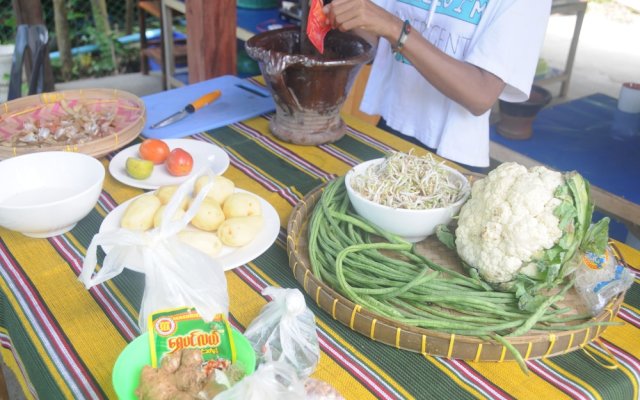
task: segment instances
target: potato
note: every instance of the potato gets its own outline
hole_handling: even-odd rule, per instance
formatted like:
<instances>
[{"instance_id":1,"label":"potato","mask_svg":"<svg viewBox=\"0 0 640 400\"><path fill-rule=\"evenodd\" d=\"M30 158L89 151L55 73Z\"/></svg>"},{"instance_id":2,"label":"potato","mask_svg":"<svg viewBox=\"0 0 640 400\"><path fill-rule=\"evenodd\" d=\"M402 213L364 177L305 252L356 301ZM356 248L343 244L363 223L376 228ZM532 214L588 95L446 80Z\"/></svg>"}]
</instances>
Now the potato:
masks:
<instances>
[{"instance_id":1,"label":"potato","mask_svg":"<svg viewBox=\"0 0 640 400\"><path fill-rule=\"evenodd\" d=\"M205 253L214 258L222 249L223 245L221 241L215 233L199 231L194 231L182 230L177 235L179 240Z\"/></svg>"},{"instance_id":2,"label":"potato","mask_svg":"<svg viewBox=\"0 0 640 400\"><path fill-rule=\"evenodd\" d=\"M149 230L153 225L155 213L162 204L159 198L153 194L149 193L140 196L131 202L125 211L120 223L121 227L124 228L134 230Z\"/></svg>"},{"instance_id":3,"label":"potato","mask_svg":"<svg viewBox=\"0 0 640 400\"><path fill-rule=\"evenodd\" d=\"M228 196L223 205L223 211L226 218L239 217L243 216L258 215L262 215L261 205L258 197L250 193L238 192Z\"/></svg>"},{"instance_id":4,"label":"potato","mask_svg":"<svg viewBox=\"0 0 640 400\"><path fill-rule=\"evenodd\" d=\"M194 226L205 231L215 231L225 219L222 209L218 203L209 197L205 197L199 207L196 214L190 222Z\"/></svg>"},{"instance_id":5,"label":"potato","mask_svg":"<svg viewBox=\"0 0 640 400\"><path fill-rule=\"evenodd\" d=\"M164 211L167 205L163 205L158 208L154 215L153 224L154 228L158 228L161 225ZM173 221L177 220L183 217L185 213L186 212L182 209L178 208L174 214L172 218Z\"/></svg>"},{"instance_id":6,"label":"potato","mask_svg":"<svg viewBox=\"0 0 640 400\"><path fill-rule=\"evenodd\" d=\"M253 216L235 217L227 219L219 226L217 234L222 243L228 246L235 247L243 246L251 242L258 234L262 228L264 220L262 215L251 215Z\"/></svg>"},{"instance_id":7,"label":"potato","mask_svg":"<svg viewBox=\"0 0 640 400\"><path fill-rule=\"evenodd\" d=\"M234 192L235 188L235 184L229 179L222 176L215 176L213 185L207 194L207 197L209 197L216 201L219 204L223 204L226 198ZM194 185L194 193L193 195L195 198L202 188L209 182L209 178L207 175L199 176Z\"/></svg>"},{"instance_id":8,"label":"potato","mask_svg":"<svg viewBox=\"0 0 640 400\"><path fill-rule=\"evenodd\" d=\"M156 191L155 194L160 200L163 205L167 205L179 187L176 185L167 185L159 187ZM186 211L188 207L189 201L190 200L189 196L185 196L182 203L179 207Z\"/></svg>"}]
</instances>

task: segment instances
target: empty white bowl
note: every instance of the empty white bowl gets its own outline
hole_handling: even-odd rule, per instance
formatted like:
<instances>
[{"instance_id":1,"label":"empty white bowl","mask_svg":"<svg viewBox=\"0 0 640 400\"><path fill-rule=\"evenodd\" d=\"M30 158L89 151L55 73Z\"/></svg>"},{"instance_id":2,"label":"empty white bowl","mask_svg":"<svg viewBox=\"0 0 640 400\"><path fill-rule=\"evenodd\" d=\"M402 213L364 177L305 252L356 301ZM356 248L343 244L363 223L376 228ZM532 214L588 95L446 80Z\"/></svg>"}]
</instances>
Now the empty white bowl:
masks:
<instances>
[{"instance_id":1,"label":"empty white bowl","mask_svg":"<svg viewBox=\"0 0 640 400\"><path fill-rule=\"evenodd\" d=\"M81 153L65 152L38 152L10 158L0 162L0 226L22 233L27 236L41 238L59 235L70 230L93 209L101 192L105 173L104 166L95 158Z\"/></svg>"},{"instance_id":2,"label":"empty white bowl","mask_svg":"<svg viewBox=\"0 0 640 400\"><path fill-rule=\"evenodd\" d=\"M363 173L371 165L380 163L385 160L380 158L361 163L352 168L345 177L345 184L349 198L356 212L371 223L386 231L397 235L410 242L418 242L433 234L437 226L441 224L448 224L458 212L470 194L470 185L468 180L462 173L452 168L443 165L442 167L448 171L453 179L457 179L462 183L461 196L459 200L447 207L420 210L395 208L379 204L367 199L352 188L351 183L352 178Z\"/></svg>"}]
</instances>

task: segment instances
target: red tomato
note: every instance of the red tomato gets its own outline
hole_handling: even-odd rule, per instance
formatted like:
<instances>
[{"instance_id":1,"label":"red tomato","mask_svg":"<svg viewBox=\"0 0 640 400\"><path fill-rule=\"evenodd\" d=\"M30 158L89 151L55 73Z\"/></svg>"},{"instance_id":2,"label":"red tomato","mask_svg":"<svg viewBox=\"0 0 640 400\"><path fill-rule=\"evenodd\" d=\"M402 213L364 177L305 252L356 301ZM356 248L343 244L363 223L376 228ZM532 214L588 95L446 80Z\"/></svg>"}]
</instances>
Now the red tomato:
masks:
<instances>
[{"instance_id":1,"label":"red tomato","mask_svg":"<svg viewBox=\"0 0 640 400\"><path fill-rule=\"evenodd\" d=\"M175 148L170 152L168 157L166 161L166 166L169 173L174 176L183 176L188 175L191 171L193 167L193 159L191 155L186 151L181 148Z\"/></svg>"},{"instance_id":2,"label":"red tomato","mask_svg":"<svg viewBox=\"0 0 640 400\"><path fill-rule=\"evenodd\" d=\"M170 150L169 146L163 141L158 139L145 139L141 144L139 148L139 152L142 159L151 161L155 164L161 164L165 162L169 156Z\"/></svg>"}]
</instances>

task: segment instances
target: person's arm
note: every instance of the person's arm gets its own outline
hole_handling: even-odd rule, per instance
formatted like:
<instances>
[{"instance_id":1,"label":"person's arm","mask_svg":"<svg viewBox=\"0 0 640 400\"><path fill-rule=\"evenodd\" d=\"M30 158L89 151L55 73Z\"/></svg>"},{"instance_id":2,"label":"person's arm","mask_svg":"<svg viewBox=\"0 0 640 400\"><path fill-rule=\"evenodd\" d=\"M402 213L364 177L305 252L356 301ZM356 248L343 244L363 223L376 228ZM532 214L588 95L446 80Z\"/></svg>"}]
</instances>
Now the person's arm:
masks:
<instances>
[{"instance_id":1,"label":"person's arm","mask_svg":"<svg viewBox=\"0 0 640 400\"><path fill-rule=\"evenodd\" d=\"M402 49L402 55L409 60L422 76L441 92L464 107L474 115L481 115L491 108L506 85L501 79L491 73L471 64L457 60L438 49L417 32L411 32L408 37ZM359 34L371 37L384 37L394 47L401 34L403 24L402 20L368 0L334 0L324 9L334 27L343 31L355 31Z\"/></svg>"}]
</instances>

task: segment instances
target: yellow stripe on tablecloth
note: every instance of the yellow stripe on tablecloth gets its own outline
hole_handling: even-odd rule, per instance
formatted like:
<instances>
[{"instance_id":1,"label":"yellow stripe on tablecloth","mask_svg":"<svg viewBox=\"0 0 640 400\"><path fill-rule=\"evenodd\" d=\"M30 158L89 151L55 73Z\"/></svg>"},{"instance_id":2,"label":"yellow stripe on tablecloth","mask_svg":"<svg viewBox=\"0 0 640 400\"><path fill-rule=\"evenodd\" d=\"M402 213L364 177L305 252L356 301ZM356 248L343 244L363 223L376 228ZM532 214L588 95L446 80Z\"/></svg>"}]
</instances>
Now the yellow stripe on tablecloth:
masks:
<instances>
[{"instance_id":1,"label":"yellow stripe on tablecloth","mask_svg":"<svg viewBox=\"0 0 640 400\"><path fill-rule=\"evenodd\" d=\"M318 146L301 146L288 143L281 141L277 141L277 144L298 155L308 162L328 173L343 175L350 169L350 166L339 159L331 156L324 150ZM269 123L267 119L259 117L245 121L246 125L261 132L269 132L268 123ZM259 145L259 143L254 143Z\"/></svg>"},{"instance_id":2,"label":"yellow stripe on tablecloth","mask_svg":"<svg viewBox=\"0 0 640 400\"><path fill-rule=\"evenodd\" d=\"M630 324L626 323L621 326L610 326L602 333L601 337L612 344L635 357L640 359L640 350L638 329ZM635 395L634 398L639 398L640 394L640 387L635 376L624 364L620 363L618 370L623 372L629 379L632 384ZM622 322L620 318L616 317L613 321ZM604 353L602 358L606 359L610 356ZM595 351L599 351L596 348L591 348Z\"/></svg>"},{"instance_id":3,"label":"yellow stripe on tablecloth","mask_svg":"<svg viewBox=\"0 0 640 400\"><path fill-rule=\"evenodd\" d=\"M263 306L267 303L260 294L250 287L234 273L228 272L226 274L230 297L230 312L238 322L246 327L259 313ZM330 357L325 354L321 356L319 364L312 377L330 382L346 399L374 399L371 393L359 382L339 365ZM317 321L319 326L322 326L327 329L326 325L321 324ZM368 365L373 366L369 360ZM275 284L272 280L269 284ZM332 331L331 334L335 335Z\"/></svg>"},{"instance_id":4,"label":"yellow stripe on tablecloth","mask_svg":"<svg viewBox=\"0 0 640 400\"><path fill-rule=\"evenodd\" d=\"M387 132L377 127L373 127L368 123L356 117L348 115L343 115L343 119L347 122L349 126L359 131L364 132L370 137L399 151L407 152L413 149L415 155L423 155L430 152L427 150L422 148L395 135L391 135ZM460 167L450 162L446 162L449 165L456 168L460 168ZM443 160L445 159L432 153L438 160Z\"/></svg>"},{"instance_id":5,"label":"yellow stripe on tablecloth","mask_svg":"<svg viewBox=\"0 0 640 400\"><path fill-rule=\"evenodd\" d=\"M516 362L510 361L500 362L469 362L469 365L476 370L494 385L500 388L514 398L519 399L564 399L568 398L565 393L557 389L539 376L532 373L528 375L521 371Z\"/></svg>"},{"instance_id":6,"label":"yellow stripe on tablecloth","mask_svg":"<svg viewBox=\"0 0 640 400\"><path fill-rule=\"evenodd\" d=\"M246 328L251 321L258 315L263 306L267 303L262 296L246 283L236 274L231 271L225 273L227 280L227 285L230 303L230 312L236 320ZM267 279L268 285L276 285L271 279ZM257 270L252 263L249 264ZM264 280L264 274L261 274Z\"/></svg>"},{"instance_id":7,"label":"yellow stripe on tablecloth","mask_svg":"<svg viewBox=\"0 0 640 400\"><path fill-rule=\"evenodd\" d=\"M638 344L638 329L630 324L626 323L622 326L613 326L609 327L602 333L602 337L613 344L637 358L640 358L640 347ZM615 241L616 246L621 253L623 257L628 264L636 269L640 269L640 252L625 244ZM640 394L640 389L637 381L635 377L624 365L620 365L620 369L629 379L632 383L634 392L636 399ZM623 305L636 313L640 313L640 310L627 304ZM618 316L614 320L618 322L624 322Z\"/></svg>"},{"instance_id":8,"label":"yellow stripe on tablecloth","mask_svg":"<svg viewBox=\"0 0 640 400\"><path fill-rule=\"evenodd\" d=\"M313 378L330 383L345 399L364 400L373 400L377 398L359 382L355 380L351 374L345 371L328 356L324 353L320 358L319 364L316 370L312 375Z\"/></svg>"},{"instance_id":9,"label":"yellow stripe on tablecloth","mask_svg":"<svg viewBox=\"0 0 640 400\"><path fill-rule=\"evenodd\" d=\"M26 379L21 371L17 361L16 361L15 357L20 357L17 353L15 354L9 349L0 346L0 356L6 367L12 372L14 376L16 381L20 387L20 389L27 399L36 399L29 390ZM8 336L8 332L4 329L0 329L0 332ZM25 364L21 361L22 365ZM7 381L5 377L5 382Z\"/></svg>"},{"instance_id":10,"label":"yellow stripe on tablecloth","mask_svg":"<svg viewBox=\"0 0 640 400\"><path fill-rule=\"evenodd\" d=\"M640 251L636 250L633 248L625 244L620 242L614 241L617 247L620 251L625 261L630 265L636 268L636 269L640 269Z\"/></svg>"},{"instance_id":11,"label":"yellow stripe on tablecloth","mask_svg":"<svg viewBox=\"0 0 640 400\"><path fill-rule=\"evenodd\" d=\"M340 393L346 399L366 399L375 398L366 388L349 373L347 372L329 356L323 355L320 359L320 366L318 371L311 376L330 382ZM403 398L411 399L414 397L403 388L401 384L397 382L376 364L381 360L373 361L369 359L358 350L351 344L345 341L343 337L339 336L329 325L316 318L317 325L329 336L355 358L361 362L377 376L395 389Z\"/></svg>"},{"instance_id":12,"label":"yellow stripe on tablecloth","mask_svg":"<svg viewBox=\"0 0 640 400\"><path fill-rule=\"evenodd\" d=\"M132 318L137 318L139 310L135 308L131 305L126 297L112 281L111 279L102 283L106 285L122 306L124 308L134 317ZM66 237L77 249L85 254L87 249L79 242L76 239L73 235L67 234Z\"/></svg>"},{"instance_id":13,"label":"yellow stripe on tablecloth","mask_svg":"<svg viewBox=\"0 0 640 400\"><path fill-rule=\"evenodd\" d=\"M63 263L45 239L27 239L19 233L5 230L0 228L0 234L3 240L20 265L38 265L40 273L28 275L38 291L42 294L41 283L42 278L52 284L58 274L62 276L54 284L60 286L60 279L69 279L61 267L67 265ZM5 294L7 301L11 303L10 307L15 311L25 332L37 353L41 355L46 372L42 373L50 374L66 398L72 398L72 394L49 357L37 334L33 329L20 304L14 296L12 291L7 287L4 280L0 280L0 288ZM21 249L28 246L33 254L37 254L39 258L26 257ZM58 303L65 296L59 296ZM50 304L48 308L54 308ZM48 298L44 298L45 303Z\"/></svg>"},{"instance_id":14,"label":"yellow stripe on tablecloth","mask_svg":"<svg viewBox=\"0 0 640 400\"><path fill-rule=\"evenodd\" d=\"M263 297L234 273L230 271L226 273L228 289L230 297L230 311L239 323L246 327L259 313L263 306L267 303ZM346 399L374 399L371 392L329 356L325 354L320 357L320 363L313 377L330 382ZM347 343L332 330L328 325L317 319L317 325L344 347L382 379L388 382L400 393L407 398L411 398L410 394L404 390L400 384L396 382L373 362L368 359L351 345ZM270 285L277 285L274 281L253 263L249 263L255 272Z\"/></svg>"},{"instance_id":15,"label":"yellow stripe on tablecloth","mask_svg":"<svg viewBox=\"0 0 640 400\"><path fill-rule=\"evenodd\" d=\"M112 368L119 353L126 346L126 342L110 320L77 278L75 274L48 241L43 239L26 239L18 233L3 233L2 236L5 243L20 265L37 265L37 268L31 267L28 277L80 357L87 363L97 382L110 382ZM49 371L54 377L57 384L66 395L72 397L66 385L38 342L36 349L42 356ZM20 315L22 326L29 327L27 331L32 341L37 343L36 335L31 329L24 315ZM116 397L110 384L103 387L109 398ZM60 296L60 288L66 288L64 296ZM98 327L98 329L87 329L87 326ZM25 246L29 247L28 251L23 250ZM13 309L19 309L14 304ZM6 289L5 293L12 293Z\"/></svg>"},{"instance_id":16,"label":"yellow stripe on tablecloth","mask_svg":"<svg viewBox=\"0 0 640 400\"><path fill-rule=\"evenodd\" d=\"M342 114L343 118L350 127L362 132L366 132L366 135L397 150L407 152L413 148L416 150L416 154L425 154L427 151L410 142L406 141L395 135L391 135L387 132L379 128L371 126L371 124L353 116Z\"/></svg>"}]
</instances>

